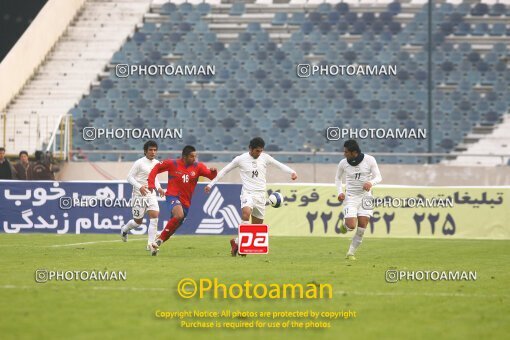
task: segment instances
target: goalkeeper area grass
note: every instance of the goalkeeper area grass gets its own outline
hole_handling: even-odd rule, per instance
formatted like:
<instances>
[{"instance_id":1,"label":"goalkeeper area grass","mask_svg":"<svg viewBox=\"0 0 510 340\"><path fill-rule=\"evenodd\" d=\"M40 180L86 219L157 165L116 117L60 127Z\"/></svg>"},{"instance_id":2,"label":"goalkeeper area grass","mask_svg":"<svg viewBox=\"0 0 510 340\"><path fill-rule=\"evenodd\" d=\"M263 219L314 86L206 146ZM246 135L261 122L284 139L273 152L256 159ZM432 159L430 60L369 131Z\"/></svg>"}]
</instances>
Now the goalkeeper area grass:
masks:
<instances>
[{"instance_id":1,"label":"goalkeeper area grass","mask_svg":"<svg viewBox=\"0 0 510 340\"><path fill-rule=\"evenodd\" d=\"M162 246L158 256L152 257L145 249L146 237L130 235L128 243L121 242L118 235L0 234L0 332L2 339L88 339L92 338L171 339L316 339L349 338L372 339L428 339L503 338L510 330L510 284L509 257L510 241L474 240L388 239L365 238L356 255L357 262L343 259L351 238L270 237L270 254L230 257L229 236L175 236ZM253 284L331 284L333 293L332 299L282 299L214 298L212 294L186 299L177 294L178 282L184 278L217 280L224 285L244 284L247 279ZM386 271L395 269L405 271L476 271L476 281L412 281L386 282ZM36 270L61 271L125 271L128 279L115 281L52 280L45 283L35 282ZM288 311L355 312L357 316L341 319L285 317L260 317L261 312L284 312ZM209 317L161 318L156 316L156 311L231 312L230 316ZM189 324L199 321L216 325L265 324L263 328L220 328L206 329L181 327L183 321ZM327 328L291 328L292 323L303 326L312 320L309 326L330 324Z\"/></svg>"}]
</instances>

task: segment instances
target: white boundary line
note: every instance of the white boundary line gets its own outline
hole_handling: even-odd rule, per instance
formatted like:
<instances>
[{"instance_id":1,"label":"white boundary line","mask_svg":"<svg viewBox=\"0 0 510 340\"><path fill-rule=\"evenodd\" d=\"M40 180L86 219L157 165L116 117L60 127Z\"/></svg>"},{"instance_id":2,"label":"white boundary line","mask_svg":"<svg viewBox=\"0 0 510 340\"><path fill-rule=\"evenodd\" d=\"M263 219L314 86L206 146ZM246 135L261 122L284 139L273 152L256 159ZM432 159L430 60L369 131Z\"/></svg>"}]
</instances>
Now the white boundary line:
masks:
<instances>
[{"instance_id":1,"label":"white boundary line","mask_svg":"<svg viewBox=\"0 0 510 340\"><path fill-rule=\"evenodd\" d=\"M500 294L502 295L494 294L480 294L458 293L437 292L425 293L385 292L369 291L365 292L361 291L334 291L334 295L343 295L370 296L393 297L398 296L407 297L450 297L473 298L509 298L510 295ZM94 286L90 287L80 287L77 289L101 290L108 291L110 290L115 291L119 290L124 291L167 291L171 288L151 287L126 287L118 286L120 287L108 286ZM53 288L57 288L53 285L48 285L41 283L33 286L27 285L0 285L0 289L39 289L44 287ZM58 288L61 289L63 286L59 284ZM77 287L72 286L73 289Z\"/></svg>"},{"instance_id":2,"label":"white boundary line","mask_svg":"<svg viewBox=\"0 0 510 340\"><path fill-rule=\"evenodd\" d=\"M50 247L63 247L70 246L83 245L92 244L105 243L109 243L122 242L122 240L102 240L104 241L99 241L83 242L79 243L63 244L47 246ZM135 238L137 239L133 239L130 241L135 241L146 240L146 238Z\"/></svg>"},{"instance_id":3,"label":"white boundary line","mask_svg":"<svg viewBox=\"0 0 510 340\"><path fill-rule=\"evenodd\" d=\"M133 291L168 291L168 288L164 288L156 287L153 288L149 287L119 287L97 286L90 287L83 287L79 289L100 290L110 290ZM44 287L46 285L43 283L39 283L34 286L26 285L0 285L0 289L39 289ZM47 287L52 288L56 288L50 286Z\"/></svg>"},{"instance_id":4,"label":"white boundary line","mask_svg":"<svg viewBox=\"0 0 510 340\"><path fill-rule=\"evenodd\" d=\"M386 296L390 297L397 296L413 296L436 297L460 297L471 298L475 297L484 298L506 298L510 297L510 295L506 295L502 294L501 295L493 294L479 294L457 293L435 292L429 293L416 293L394 292L370 292L350 291L352 292L344 291L334 291L335 294L341 294L363 296Z\"/></svg>"}]
</instances>

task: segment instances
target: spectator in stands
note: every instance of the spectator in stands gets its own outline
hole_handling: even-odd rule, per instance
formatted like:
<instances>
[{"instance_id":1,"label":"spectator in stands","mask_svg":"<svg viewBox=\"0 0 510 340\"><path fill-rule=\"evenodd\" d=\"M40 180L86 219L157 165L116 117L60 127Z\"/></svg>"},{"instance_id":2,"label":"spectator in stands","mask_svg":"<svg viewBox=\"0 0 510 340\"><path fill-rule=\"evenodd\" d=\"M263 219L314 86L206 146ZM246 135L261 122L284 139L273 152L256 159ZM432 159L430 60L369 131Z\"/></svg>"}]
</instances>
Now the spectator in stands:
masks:
<instances>
[{"instance_id":1,"label":"spectator in stands","mask_svg":"<svg viewBox=\"0 0 510 340\"><path fill-rule=\"evenodd\" d=\"M14 178L20 180L31 180L32 178L31 169L31 165L27 151L21 151L19 154L19 159L18 163L14 166Z\"/></svg>"},{"instance_id":2,"label":"spectator in stands","mask_svg":"<svg viewBox=\"0 0 510 340\"><path fill-rule=\"evenodd\" d=\"M12 179L12 170L10 162L5 158L5 149L4 147L0 147L0 179Z\"/></svg>"},{"instance_id":3,"label":"spectator in stands","mask_svg":"<svg viewBox=\"0 0 510 340\"><path fill-rule=\"evenodd\" d=\"M55 180L53 172L51 168L51 164L47 162L44 158L44 153L41 151L35 151L35 161L31 168L31 174L32 180Z\"/></svg>"}]
</instances>

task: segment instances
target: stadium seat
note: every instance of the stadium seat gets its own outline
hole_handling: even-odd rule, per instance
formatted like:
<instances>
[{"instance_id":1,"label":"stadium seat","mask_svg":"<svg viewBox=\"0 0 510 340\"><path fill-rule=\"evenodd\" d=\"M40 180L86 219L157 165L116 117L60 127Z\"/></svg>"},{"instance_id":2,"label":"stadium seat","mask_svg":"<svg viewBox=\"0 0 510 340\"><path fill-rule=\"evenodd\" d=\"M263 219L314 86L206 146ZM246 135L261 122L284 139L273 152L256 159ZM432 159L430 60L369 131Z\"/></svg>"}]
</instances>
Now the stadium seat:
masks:
<instances>
[{"instance_id":1,"label":"stadium seat","mask_svg":"<svg viewBox=\"0 0 510 340\"><path fill-rule=\"evenodd\" d=\"M274 16L272 21L272 25L281 26L281 25L285 25L287 21L287 13L281 12L276 12Z\"/></svg>"},{"instance_id":2,"label":"stadium seat","mask_svg":"<svg viewBox=\"0 0 510 340\"><path fill-rule=\"evenodd\" d=\"M203 3L199 3L196 7L197 12L201 14L202 16L206 15L210 13L211 7L207 2L201 2Z\"/></svg>"},{"instance_id":3,"label":"stadium seat","mask_svg":"<svg viewBox=\"0 0 510 340\"><path fill-rule=\"evenodd\" d=\"M177 7L174 3L168 2L164 4L163 4L160 10L160 13L163 14L169 14L174 12L177 11Z\"/></svg>"},{"instance_id":4,"label":"stadium seat","mask_svg":"<svg viewBox=\"0 0 510 340\"><path fill-rule=\"evenodd\" d=\"M233 16L240 16L244 14L245 10L245 4L241 2L237 2L233 3L231 8L229 14Z\"/></svg>"},{"instance_id":5,"label":"stadium seat","mask_svg":"<svg viewBox=\"0 0 510 340\"><path fill-rule=\"evenodd\" d=\"M471 10L471 15L476 16L483 16L488 14L489 12L489 6L486 4L482 3L478 3L474 5L474 6Z\"/></svg>"},{"instance_id":6,"label":"stadium seat","mask_svg":"<svg viewBox=\"0 0 510 340\"><path fill-rule=\"evenodd\" d=\"M395 15L399 14L401 10L401 6L400 2L396 1L395 1L391 3L390 3L387 8L388 8L388 12L393 13L391 14Z\"/></svg>"}]
</instances>

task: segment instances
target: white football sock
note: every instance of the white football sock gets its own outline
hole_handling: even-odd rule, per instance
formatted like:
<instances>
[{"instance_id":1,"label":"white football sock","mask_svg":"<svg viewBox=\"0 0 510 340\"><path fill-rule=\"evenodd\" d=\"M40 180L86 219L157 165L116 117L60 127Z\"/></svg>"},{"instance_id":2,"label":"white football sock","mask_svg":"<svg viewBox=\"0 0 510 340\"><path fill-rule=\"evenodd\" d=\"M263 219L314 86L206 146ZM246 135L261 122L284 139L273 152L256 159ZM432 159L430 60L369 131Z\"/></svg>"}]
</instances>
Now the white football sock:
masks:
<instances>
[{"instance_id":1,"label":"white football sock","mask_svg":"<svg viewBox=\"0 0 510 340\"><path fill-rule=\"evenodd\" d=\"M150 222L148 228L148 244L150 244L154 242L156 238L157 230L158 218L152 218L154 219L150 219Z\"/></svg>"},{"instance_id":2,"label":"white football sock","mask_svg":"<svg viewBox=\"0 0 510 340\"><path fill-rule=\"evenodd\" d=\"M137 224L132 218L131 220L127 222L127 224L122 227L121 230L126 233L130 231L132 229L136 228L140 226L140 224Z\"/></svg>"},{"instance_id":3,"label":"white football sock","mask_svg":"<svg viewBox=\"0 0 510 340\"><path fill-rule=\"evenodd\" d=\"M362 228L358 227L354 236L353 236L351 244L349 248L348 254L350 254L354 255L355 252L362 242L362 239L366 228Z\"/></svg>"}]
</instances>

